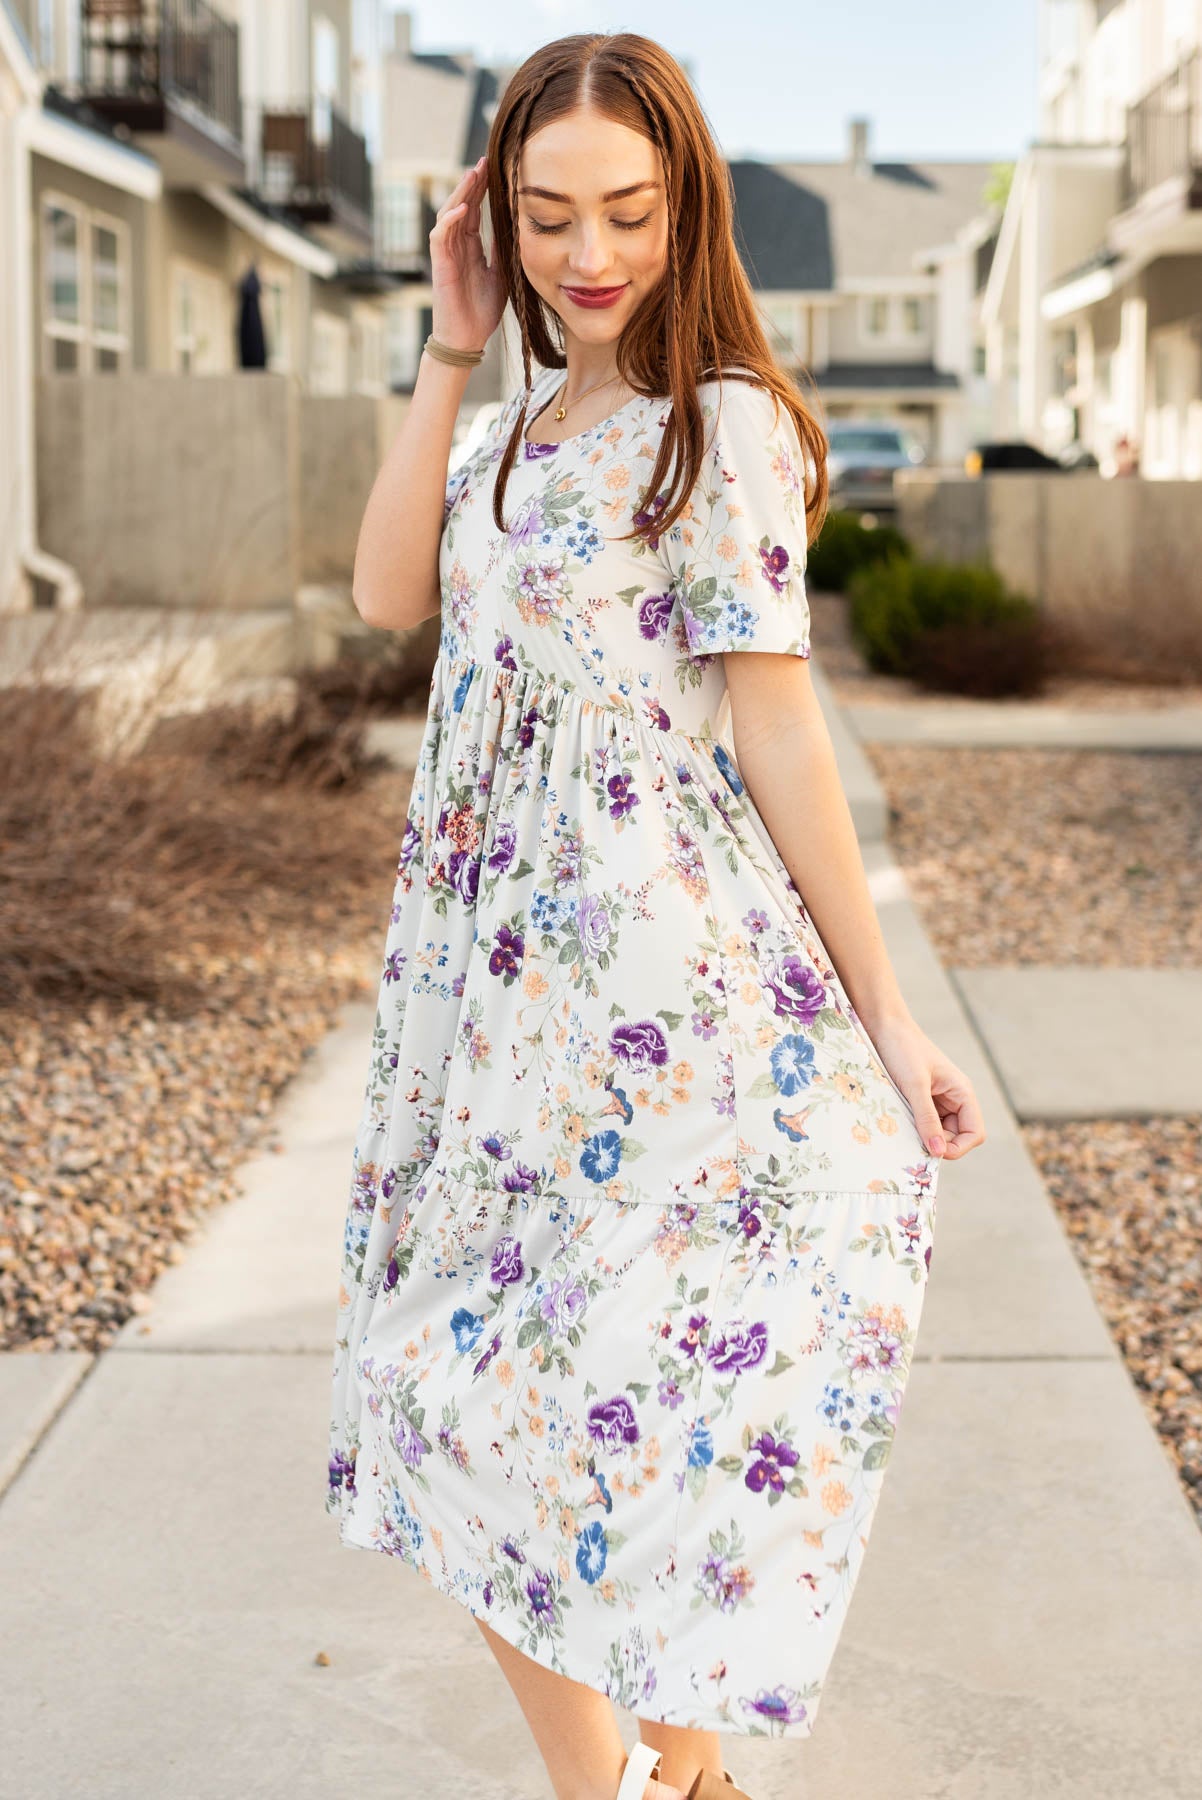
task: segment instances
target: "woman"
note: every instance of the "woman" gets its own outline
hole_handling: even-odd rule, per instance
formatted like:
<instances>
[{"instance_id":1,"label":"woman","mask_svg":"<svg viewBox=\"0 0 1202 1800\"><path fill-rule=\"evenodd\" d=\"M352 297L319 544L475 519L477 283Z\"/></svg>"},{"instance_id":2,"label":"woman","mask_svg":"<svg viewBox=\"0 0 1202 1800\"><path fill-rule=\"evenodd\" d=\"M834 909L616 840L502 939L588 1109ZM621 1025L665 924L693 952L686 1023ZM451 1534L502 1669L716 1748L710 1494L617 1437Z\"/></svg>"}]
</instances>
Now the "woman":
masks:
<instances>
[{"instance_id":1,"label":"woman","mask_svg":"<svg viewBox=\"0 0 1202 1800\"><path fill-rule=\"evenodd\" d=\"M506 88L483 156L441 207L432 233L433 323L408 415L369 498L356 557L354 600L369 623L399 630L442 609L442 636L401 856L349 1209L335 1368L329 1500L344 1543L400 1556L471 1610L525 1711L557 1794L574 1800L738 1794L723 1770L721 1735L806 1735L858 1573L908 1372L928 1272L938 1164L984 1141L972 1086L909 1015L889 966L807 662L810 644L802 565L825 508L825 438L771 357L734 245L728 176L686 76L659 45L624 32L567 37L533 54ZM521 327L525 384L448 484L443 475L465 380L509 302ZM638 1715L641 1743L626 1757L611 1702ZM486 189L495 244L488 262L479 235Z\"/></svg>"}]
</instances>

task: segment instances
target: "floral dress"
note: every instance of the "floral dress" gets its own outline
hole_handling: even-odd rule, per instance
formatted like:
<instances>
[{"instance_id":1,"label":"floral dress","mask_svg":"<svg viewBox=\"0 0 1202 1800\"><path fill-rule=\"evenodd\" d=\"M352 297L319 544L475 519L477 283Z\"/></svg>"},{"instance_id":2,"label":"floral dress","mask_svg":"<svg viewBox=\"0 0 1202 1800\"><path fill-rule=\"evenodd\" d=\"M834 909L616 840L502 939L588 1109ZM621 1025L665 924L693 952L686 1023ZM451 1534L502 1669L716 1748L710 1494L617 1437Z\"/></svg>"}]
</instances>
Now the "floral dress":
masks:
<instances>
[{"instance_id":1,"label":"floral dress","mask_svg":"<svg viewBox=\"0 0 1202 1800\"><path fill-rule=\"evenodd\" d=\"M397 1556L531 1657L650 1719L752 1736L808 1735L863 1559L908 1376L930 1263L938 1165L856 1013L740 774L729 738L723 655L745 649L809 656L802 449L791 420L766 391L729 379L701 384L708 447L687 515L648 544L614 541L665 499L644 494L671 401L636 397L602 423L557 444L520 444L499 531L492 518L493 480L521 395L448 481L441 548L442 634L401 848L347 1210L336 1333L327 1506L345 1544ZM561 373L537 376L528 419L552 396Z\"/></svg>"}]
</instances>

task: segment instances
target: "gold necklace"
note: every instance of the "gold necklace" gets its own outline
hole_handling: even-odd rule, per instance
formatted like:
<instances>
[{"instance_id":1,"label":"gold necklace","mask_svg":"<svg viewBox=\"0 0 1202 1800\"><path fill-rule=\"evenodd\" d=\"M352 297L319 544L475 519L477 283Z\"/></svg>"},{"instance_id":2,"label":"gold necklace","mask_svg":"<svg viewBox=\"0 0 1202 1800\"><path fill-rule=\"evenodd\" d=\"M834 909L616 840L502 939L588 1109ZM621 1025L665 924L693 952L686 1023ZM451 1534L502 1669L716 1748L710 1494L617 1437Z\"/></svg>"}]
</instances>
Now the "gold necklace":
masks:
<instances>
[{"instance_id":1,"label":"gold necklace","mask_svg":"<svg viewBox=\"0 0 1202 1800\"><path fill-rule=\"evenodd\" d=\"M594 384L575 396L570 402L562 403L562 394L566 391L567 381L566 376L561 393L561 402L554 414L556 421L562 421L569 407L577 404L579 400L597 389L621 380L621 376L615 376Z\"/></svg>"}]
</instances>

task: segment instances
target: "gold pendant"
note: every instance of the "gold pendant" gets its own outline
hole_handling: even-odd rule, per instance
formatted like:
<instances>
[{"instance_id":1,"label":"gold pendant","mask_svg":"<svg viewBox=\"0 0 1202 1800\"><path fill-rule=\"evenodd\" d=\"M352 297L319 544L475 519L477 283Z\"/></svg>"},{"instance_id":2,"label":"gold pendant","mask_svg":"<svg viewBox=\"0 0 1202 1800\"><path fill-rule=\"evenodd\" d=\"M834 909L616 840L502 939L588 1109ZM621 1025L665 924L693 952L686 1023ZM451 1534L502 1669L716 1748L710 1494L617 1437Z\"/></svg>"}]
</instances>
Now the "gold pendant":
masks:
<instances>
[{"instance_id":1,"label":"gold pendant","mask_svg":"<svg viewBox=\"0 0 1202 1800\"><path fill-rule=\"evenodd\" d=\"M566 409L562 406L555 412L555 417L557 421L562 421L566 413Z\"/></svg>"}]
</instances>

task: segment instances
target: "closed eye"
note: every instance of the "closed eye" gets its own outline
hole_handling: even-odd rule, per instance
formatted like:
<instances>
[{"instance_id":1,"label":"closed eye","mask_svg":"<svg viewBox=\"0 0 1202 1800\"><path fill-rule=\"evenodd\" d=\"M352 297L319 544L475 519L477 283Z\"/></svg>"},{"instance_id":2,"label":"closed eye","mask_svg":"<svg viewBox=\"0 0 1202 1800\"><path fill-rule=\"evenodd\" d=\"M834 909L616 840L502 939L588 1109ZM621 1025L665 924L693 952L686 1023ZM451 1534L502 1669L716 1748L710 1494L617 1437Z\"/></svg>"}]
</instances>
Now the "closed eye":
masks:
<instances>
[{"instance_id":1,"label":"closed eye","mask_svg":"<svg viewBox=\"0 0 1202 1800\"><path fill-rule=\"evenodd\" d=\"M555 225L545 225L532 218L527 221L533 230L538 234L555 235L561 233L567 228L566 221ZM638 220L630 221L615 220L611 222L619 229L628 230L635 230L645 227L654 215L650 212Z\"/></svg>"}]
</instances>

